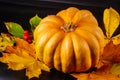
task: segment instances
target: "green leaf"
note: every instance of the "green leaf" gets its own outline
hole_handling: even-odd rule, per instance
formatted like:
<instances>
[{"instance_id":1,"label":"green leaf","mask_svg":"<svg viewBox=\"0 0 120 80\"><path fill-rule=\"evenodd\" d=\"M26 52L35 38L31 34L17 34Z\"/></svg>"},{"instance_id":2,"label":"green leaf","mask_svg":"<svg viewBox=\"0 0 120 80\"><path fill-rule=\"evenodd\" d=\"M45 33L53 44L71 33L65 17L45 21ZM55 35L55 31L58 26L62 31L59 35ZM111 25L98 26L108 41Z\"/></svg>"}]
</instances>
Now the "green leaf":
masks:
<instances>
[{"instance_id":1,"label":"green leaf","mask_svg":"<svg viewBox=\"0 0 120 80\"><path fill-rule=\"evenodd\" d=\"M111 69L110 72L110 73L115 74L120 76L120 63L116 63L118 64L114 64Z\"/></svg>"},{"instance_id":2,"label":"green leaf","mask_svg":"<svg viewBox=\"0 0 120 80\"><path fill-rule=\"evenodd\" d=\"M9 33L16 37L22 38L24 34L24 30L21 25L18 24L13 22L5 22L6 27Z\"/></svg>"},{"instance_id":3,"label":"green leaf","mask_svg":"<svg viewBox=\"0 0 120 80\"><path fill-rule=\"evenodd\" d=\"M33 31L38 24L39 24L42 19L36 14L35 16L31 18L29 22L31 26L31 30Z\"/></svg>"}]
</instances>

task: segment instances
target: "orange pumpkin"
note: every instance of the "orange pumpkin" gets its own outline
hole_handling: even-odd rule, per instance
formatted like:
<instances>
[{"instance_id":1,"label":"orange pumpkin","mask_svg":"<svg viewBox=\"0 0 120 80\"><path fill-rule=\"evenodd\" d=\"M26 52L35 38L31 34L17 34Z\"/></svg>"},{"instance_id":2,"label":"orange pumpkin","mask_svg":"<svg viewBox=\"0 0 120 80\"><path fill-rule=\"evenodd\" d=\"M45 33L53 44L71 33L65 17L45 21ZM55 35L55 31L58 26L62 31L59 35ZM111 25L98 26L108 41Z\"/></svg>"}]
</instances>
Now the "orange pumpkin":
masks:
<instances>
[{"instance_id":1,"label":"orange pumpkin","mask_svg":"<svg viewBox=\"0 0 120 80\"><path fill-rule=\"evenodd\" d=\"M104 46L104 35L102 31L98 25L98 23L96 19L92 13L90 11L86 10L79 10L78 8L72 7L67 8L69 9L63 10L62 10L55 15L48 15L47 17L43 18L39 25L36 28L34 32L35 47L36 51L37 57L47 65L52 68L53 67L60 71L65 72L63 73L76 72L83 72L88 70L93 67L98 63L100 55Z\"/></svg>"}]
</instances>

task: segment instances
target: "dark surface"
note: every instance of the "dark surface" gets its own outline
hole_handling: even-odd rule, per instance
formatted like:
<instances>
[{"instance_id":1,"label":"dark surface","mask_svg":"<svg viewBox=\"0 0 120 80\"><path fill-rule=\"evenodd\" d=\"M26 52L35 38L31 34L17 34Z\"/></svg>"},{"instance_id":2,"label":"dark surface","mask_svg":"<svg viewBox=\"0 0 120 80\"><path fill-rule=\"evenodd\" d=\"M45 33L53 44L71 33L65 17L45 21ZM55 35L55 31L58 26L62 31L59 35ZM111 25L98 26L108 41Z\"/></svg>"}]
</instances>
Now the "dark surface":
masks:
<instances>
[{"instance_id":1,"label":"dark surface","mask_svg":"<svg viewBox=\"0 0 120 80\"><path fill-rule=\"evenodd\" d=\"M94 14L98 21L100 26L103 30L104 32L103 21L102 23L103 12L105 8L109 8L110 6L117 10L120 14L120 0L82 0L84 1L78 0L44 0L10 0L0 0L0 32L7 32L6 28L4 24L4 22L16 22L20 24L25 29L29 27L29 19L37 14L38 14L38 16L42 17L42 18L46 16L51 14L55 14L59 11L66 8L71 6L78 7L80 9L87 9L91 11ZM28 79L25 75L25 70L17 71L8 70L6 64L0 63L0 80L28 80ZM35 78L31 79L32 80L77 80L71 76L67 74L64 74L55 70L51 70L51 72L43 72L39 79ZM120 33L120 29L119 27L115 33L116 34Z\"/></svg>"},{"instance_id":2,"label":"dark surface","mask_svg":"<svg viewBox=\"0 0 120 80\"><path fill-rule=\"evenodd\" d=\"M2 63L0 63L0 80L28 80L28 79L25 75L25 70L15 71L8 69L10 70L8 70L6 65ZM72 76L67 74L65 74L61 72L59 72L54 69L53 69L49 72L42 71L42 74L38 77L40 78L33 78L29 80L75 80L77 79Z\"/></svg>"}]
</instances>

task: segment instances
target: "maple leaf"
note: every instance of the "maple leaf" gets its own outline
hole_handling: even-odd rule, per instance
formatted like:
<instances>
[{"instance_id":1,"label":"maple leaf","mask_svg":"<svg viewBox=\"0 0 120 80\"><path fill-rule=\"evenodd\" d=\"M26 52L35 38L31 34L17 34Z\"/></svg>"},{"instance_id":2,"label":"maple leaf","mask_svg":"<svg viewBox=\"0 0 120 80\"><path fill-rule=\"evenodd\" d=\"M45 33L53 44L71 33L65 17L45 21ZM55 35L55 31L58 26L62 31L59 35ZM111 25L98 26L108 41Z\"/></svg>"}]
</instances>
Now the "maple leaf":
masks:
<instances>
[{"instance_id":1,"label":"maple leaf","mask_svg":"<svg viewBox=\"0 0 120 80\"><path fill-rule=\"evenodd\" d=\"M41 73L41 69L48 71L49 71L49 69L43 62L39 61L36 57L34 46L34 44L30 44L22 39L16 38L15 37L16 42L16 46L7 46L6 51L2 53L3 55L4 56L0 57L0 61L7 64L9 66L7 67L13 70L17 70L26 69L26 76L28 76L28 78L36 77L40 77L39 76Z\"/></svg>"}]
</instances>

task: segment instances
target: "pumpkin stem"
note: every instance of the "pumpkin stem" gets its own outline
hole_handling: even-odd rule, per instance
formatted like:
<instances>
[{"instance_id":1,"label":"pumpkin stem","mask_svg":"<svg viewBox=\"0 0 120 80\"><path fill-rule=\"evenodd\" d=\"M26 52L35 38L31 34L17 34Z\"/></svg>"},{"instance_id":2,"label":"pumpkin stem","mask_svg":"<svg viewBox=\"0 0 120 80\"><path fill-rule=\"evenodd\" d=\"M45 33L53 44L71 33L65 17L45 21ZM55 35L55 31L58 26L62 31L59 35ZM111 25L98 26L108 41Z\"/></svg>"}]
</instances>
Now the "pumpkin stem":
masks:
<instances>
[{"instance_id":1,"label":"pumpkin stem","mask_svg":"<svg viewBox=\"0 0 120 80\"><path fill-rule=\"evenodd\" d=\"M74 31L77 26L71 23L71 22L69 23L65 23L62 27L61 25L61 29L62 29L66 32L70 32Z\"/></svg>"}]
</instances>

